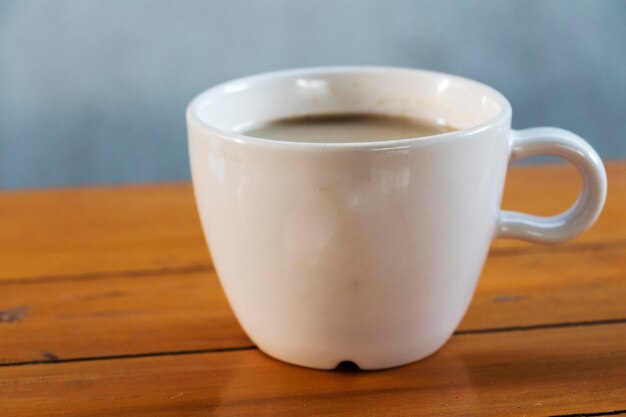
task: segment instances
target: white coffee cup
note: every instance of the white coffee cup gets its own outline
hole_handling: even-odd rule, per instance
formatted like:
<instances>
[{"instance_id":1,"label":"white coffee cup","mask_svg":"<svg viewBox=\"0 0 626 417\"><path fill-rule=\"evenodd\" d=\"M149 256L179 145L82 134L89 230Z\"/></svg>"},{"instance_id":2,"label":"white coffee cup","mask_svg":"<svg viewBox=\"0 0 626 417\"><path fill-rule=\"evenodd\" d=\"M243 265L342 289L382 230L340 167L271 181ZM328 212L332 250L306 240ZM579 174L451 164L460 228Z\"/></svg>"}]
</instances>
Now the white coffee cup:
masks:
<instances>
[{"instance_id":1,"label":"white coffee cup","mask_svg":"<svg viewBox=\"0 0 626 417\"><path fill-rule=\"evenodd\" d=\"M223 288L242 327L259 348L275 358L307 367L331 369L343 361L352 361L363 369L378 369L401 365L427 357L442 346L458 325L471 300L492 239L500 237L524 239L541 243L558 243L579 235L597 219L606 196L606 173L598 155L580 136L554 127L511 131L511 106L504 96L486 85L452 75L411 69L371 67L335 67L291 70L254 76L221 84L197 96L187 110L190 158L194 189L204 232ZM249 137L236 132L250 122L335 112L388 114L414 117L452 126L460 130L416 139L350 143L311 143L278 141ZM499 210L508 162L538 154L556 155L573 163L583 178L583 190L571 209L550 218Z\"/></svg>"}]
</instances>

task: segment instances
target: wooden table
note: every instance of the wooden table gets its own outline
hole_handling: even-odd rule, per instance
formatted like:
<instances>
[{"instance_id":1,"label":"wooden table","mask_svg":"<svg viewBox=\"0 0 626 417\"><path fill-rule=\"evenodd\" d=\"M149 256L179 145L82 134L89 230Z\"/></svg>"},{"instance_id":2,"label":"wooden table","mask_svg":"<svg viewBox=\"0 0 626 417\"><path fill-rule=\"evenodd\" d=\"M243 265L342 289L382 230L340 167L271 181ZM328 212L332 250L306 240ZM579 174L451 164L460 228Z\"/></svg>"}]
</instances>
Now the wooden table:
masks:
<instances>
[{"instance_id":1,"label":"wooden table","mask_svg":"<svg viewBox=\"0 0 626 417\"><path fill-rule=\"evenodd\" d=\"M505 240L495 241L472 305L455 335L436 355L417 363L387 371L370 372L309 370L275 361L255 348L237 324L224 298L202 237L189 183L8 192L0 193L0 416L142 416L285 415L289 416L352 415L397 415L592 416L626 414L626 162L608 164L609 192L606 207L596 226L578 239L563 245L546 247ZM579 184L574 170L564 165L514 169L509 175L504 207L544 214L555 214L575 199Z\"/></svg>"}]
</instances>

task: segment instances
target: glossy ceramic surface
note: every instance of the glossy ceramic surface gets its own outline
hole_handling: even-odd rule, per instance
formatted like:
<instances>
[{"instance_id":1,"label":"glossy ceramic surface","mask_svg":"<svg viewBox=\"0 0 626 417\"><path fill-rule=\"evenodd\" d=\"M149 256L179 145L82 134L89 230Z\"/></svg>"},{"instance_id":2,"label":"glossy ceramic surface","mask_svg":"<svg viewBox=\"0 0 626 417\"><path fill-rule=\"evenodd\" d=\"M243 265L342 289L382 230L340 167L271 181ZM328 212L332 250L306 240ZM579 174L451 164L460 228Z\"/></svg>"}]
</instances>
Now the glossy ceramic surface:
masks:
<instances>
[{"instance_id":1,"label":"glossy ceramic surface","mask_svg":"<svg viewBox=\"0 0 626 417\"><path fill-rule=\"evenodd\" d=\"M392 68L342 67L304 69L260 75L226 83L203 93L191 103L187 113L191 166L197 204L212 257L231 306L248 335L265 353L288 362L327 370L348 359L366 370L402 365L423 358L440 348L456 328L469 304L493 237L516 237L550 244L574 237L591 225L601 210L606 192L606 179L600 159L589 145L571 132L550 128L511 132L511 106L500 93L480 83L440 73ZM292 116L333 112L367 112L420 117L455 127L461 130L425 138L375 142L340 144L286 142L246 137L235 132L254 122ZM585 185L575 207L559 216L543 218L499 210L508 160L549 152L572 161L581 171Z\"/></svg>"}]
</instances>

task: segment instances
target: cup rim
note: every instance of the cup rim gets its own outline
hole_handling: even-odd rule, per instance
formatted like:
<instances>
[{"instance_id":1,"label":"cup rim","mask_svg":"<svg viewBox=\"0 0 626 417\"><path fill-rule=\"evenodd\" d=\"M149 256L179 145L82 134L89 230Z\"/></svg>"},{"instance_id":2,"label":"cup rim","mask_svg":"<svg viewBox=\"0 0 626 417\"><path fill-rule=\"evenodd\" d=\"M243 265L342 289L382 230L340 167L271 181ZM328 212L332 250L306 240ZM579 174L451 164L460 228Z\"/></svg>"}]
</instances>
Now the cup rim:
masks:
<instances>
[{"instance_id":1,"label":"cup rim","mask_svg":"<svg viewBox=\"0 0 626 417\"><path fill-rule=\"evenodd\" d=\"M233 79L216 85L202 92L193 99L187 107L186 114L188 121L192 120L203 129L213 134L240 144L252 144L285 148L312 149L318 150L322 149L335 150L341 149L360 150L380 150L401 149L428 144L435 140L439 142L452 140L473 135L510 120L512 112L511 105L506 97L496 89L478 81L463 77L442 72L413 68L386 66L321 66L299 68L267 72ZM483 88L492 94L500 106L500 110L497 115L484 122L468 128L414 138L373 141L341 142L304 142L267 139L249 136L233 131L218 128L207 122L200 116L199 112L205 102L213 97L224 93L231 89L237 89L244 85L259 82L267 79L297 76L308 76L338 73L363 73L366 72L406 72L435 75L440 77L444 77Z\"/></svg>"}]
</instances>

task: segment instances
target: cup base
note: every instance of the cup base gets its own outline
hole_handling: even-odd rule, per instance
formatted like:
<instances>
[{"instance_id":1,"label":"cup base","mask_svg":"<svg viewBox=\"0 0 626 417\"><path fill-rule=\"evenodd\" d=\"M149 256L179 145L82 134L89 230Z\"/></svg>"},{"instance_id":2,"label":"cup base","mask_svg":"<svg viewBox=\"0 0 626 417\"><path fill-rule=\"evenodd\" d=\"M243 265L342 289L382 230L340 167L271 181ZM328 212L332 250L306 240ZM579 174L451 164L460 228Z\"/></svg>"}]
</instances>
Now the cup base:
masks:
<instances>
[{"instance_id":1,"label":"cup base","mask_svg":"<svg viewBox=\"0 0 626 417\"><path fill-rule=\"evenodd\" d=\"M372 371L390 369L407 365L425 359L434 354L442 348L450 337L425 347L418 352L391 354L384 354L372 356L357 357L351 358L347 355L341 359L333 358L326 356L318 356L303 352L299 355L289 354L274 352L259 346L259 350L271 358L290 364L306 368L321 370L327 370Z\"/></svg>"}]
</instances>

